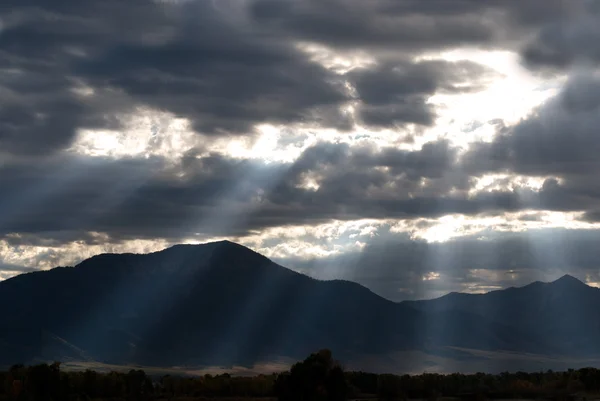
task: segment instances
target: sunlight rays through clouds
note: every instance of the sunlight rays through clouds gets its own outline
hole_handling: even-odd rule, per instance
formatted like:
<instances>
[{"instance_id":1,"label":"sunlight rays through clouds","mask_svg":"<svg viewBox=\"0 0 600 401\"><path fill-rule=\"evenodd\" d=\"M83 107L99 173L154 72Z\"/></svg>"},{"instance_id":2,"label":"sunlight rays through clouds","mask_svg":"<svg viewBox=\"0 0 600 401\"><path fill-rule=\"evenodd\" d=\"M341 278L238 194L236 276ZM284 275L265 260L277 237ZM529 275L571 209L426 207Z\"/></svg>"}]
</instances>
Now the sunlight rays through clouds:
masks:
<instances>
[{"instance_id":1,"label":"sunlight rays through clouds","mask_svg":"<svg viewBox=\"0 0 600 401\"><path fill-rule=\"evenodd\" d=\"M411 273L398 288L464 289L461 281L443 268L461 259L443 245L467 240L496 241L495 235L517 235L538 256L567 271L574 257L559 250L567 245L556 238L552 252L536 233L568 230L585 236L598 229L596 164L599 99L596 42L597 9L587 2L517 3L439 2L350 2L342 8L336 1L157 1L146 4L85 2L70 9L66 0L26 8L14 1L0 17L0 70L8 72L0 80L0 262L3 279L19 271L16 267L47 269L56 264L73 264L96 252L156 249L179 242L198 243L227 237L303 271L307 261L323 261L314 277L352 277L356 269L344 256L362 254L383 241L431 245L427 270ZM478 267L468 291L500 285L500 276L485 276Z\"/></svg>"}]
</instances>

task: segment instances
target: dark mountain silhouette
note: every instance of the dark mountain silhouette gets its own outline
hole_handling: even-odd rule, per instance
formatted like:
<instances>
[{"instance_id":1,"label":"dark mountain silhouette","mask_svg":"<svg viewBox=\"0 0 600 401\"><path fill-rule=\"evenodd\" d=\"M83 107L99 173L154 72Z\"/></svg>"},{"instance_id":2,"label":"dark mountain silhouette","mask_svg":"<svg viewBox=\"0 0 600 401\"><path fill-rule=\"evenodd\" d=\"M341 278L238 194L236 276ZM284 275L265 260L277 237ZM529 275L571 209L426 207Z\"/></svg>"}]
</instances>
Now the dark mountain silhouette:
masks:
<instances>
[{"instance_id":1,"label":"dark mountain silhouette","mask_svg":"<svg viewBox=\"0 0 600 401\"><path fill-rule=\"evenodd\" d=\"M490 319L496 322L519 329L531 338L544 339L545 344L551 348L547 351L557 354L587 357L600 354L600 289L589 286L568 274L551 283L536 282L520 288L511 288L480 295L457 293L452 293L435 300L403 302L424 312L446 313L452 311L461 311Z\"/></svg>"},{"instance_id":2,"label":"dark mountain silhouette","mask_svg":"<svg viewBox=\"0 0 600 401\"><path fill-rule=\"evenodd\" d=\"M344 281L319 281L289 270L240 245L224 241L200 245L179 245L150 255L106 254L95 256L74 267L60 267L47 271L24 274L0 283L0 301L6 312L0 322L0 365L31 361L37 358L49 360L91 360L110 363L131 363L156 366L243 365L285 357L297 359L317 349L330 348L343 360L363 355L383 356L395 351L423 350L433 354L449 346L486 350L503 350L544 354L577 353L576 341L583 341L587 351L595 351L593 337L599 331L597 313L592 305L600 305L599 291L568 276L551 284L534 283L526 287L495 292L484 295L451 294L433 301L393 303L355 283ZM591 331L584 333L576 331L582 327Z\"/></svg>"}]
</instances>

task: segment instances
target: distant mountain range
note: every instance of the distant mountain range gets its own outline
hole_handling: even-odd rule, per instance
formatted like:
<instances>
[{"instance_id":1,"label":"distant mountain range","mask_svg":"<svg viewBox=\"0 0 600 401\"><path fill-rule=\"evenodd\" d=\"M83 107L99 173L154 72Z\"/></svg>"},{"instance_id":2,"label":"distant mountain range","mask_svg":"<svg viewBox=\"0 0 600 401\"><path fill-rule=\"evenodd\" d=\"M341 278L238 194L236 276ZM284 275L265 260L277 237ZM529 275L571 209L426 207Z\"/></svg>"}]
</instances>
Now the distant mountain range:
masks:
<instances>
[{"instance_id":1,"label":"distant mountain range","mask_svg":"<svg viewBox=\"0 0 600 401\"><path fill-rule=\"evenodd\" d=\"M555 359L600 357L600 289L593 288L568 275L552 283L537 282L521 288L512 288L481 295L454 293L432 300L395 303L380 297L361 285L345 281L319 281L287 269L243 246L224 241L200 245L179 245L151 254L106 254L95 256L75 266L25 274L0 282L0 304L5 306L0 323L0 366L42 360L82 361L153 366L251 366L258 362L284 359L298 359L319 348L332 348L336 357L360 367L360 360L383 361L392 354L415 352L455 359L463 357L463 350L533 354Z\"/></svg>"}]
</instances>

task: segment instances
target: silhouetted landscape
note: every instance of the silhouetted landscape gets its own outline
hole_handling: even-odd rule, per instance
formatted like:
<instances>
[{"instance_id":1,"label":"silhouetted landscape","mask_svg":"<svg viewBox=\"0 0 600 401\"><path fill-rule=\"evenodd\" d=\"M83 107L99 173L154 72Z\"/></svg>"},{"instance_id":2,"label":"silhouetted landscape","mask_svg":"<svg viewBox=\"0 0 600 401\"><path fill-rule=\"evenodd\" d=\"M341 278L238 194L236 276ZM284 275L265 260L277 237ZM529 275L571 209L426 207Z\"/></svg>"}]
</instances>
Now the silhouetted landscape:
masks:
<instances>
[{"instance_id":1,"label":"silhouetted landscape","mask_svg":"<svg viewBox=\"0 0 600 401\"><path fill-rule=\"evenodd\" d=\"M318 281L280 266L248 248L226 241L199 245L179 245L149 255L107 254L95 256L75 266L23 274L0 283L0 303L10 310L0 322L0 363L7 367L15 363L31 364L40 361L59 361L76 365L96 364L194 369L241 366L249 369L271 363L289 364L321 348L328 348L351 369L372 371L377 373L462 372L540 371L599 366L600 344L600 291L568 275L552 283L537 282L521 288L512 288L480 295L453 293L438 299L395 303L380 297L361 285L345 281Z\"/></svg>"},{"instance_id":2,"label":"silhouetted landscape","mask_svg":"<svg viewBox=\"0 0 600 401\"><path fill-rule=\"evenodd\" d=\"M0 401L245 400L315 401L336 400L470 401L516 399L523 401L600 401L600 111L600 0L0 0L0 306Z\"/></svg>"},{"instance_id":3,"label":"silhouetted landscape","mask_svg":"<svg viewBox=\"0 0 600 401\"><path fill-rule=\"evenodd\" d=\"M591 368L561 372L546 371L534 373L468 374L435 374L407 375L377 374L358 371L345 371L343 365L336 361L330 350L322 350L308 356L305 360L294 364L289 371L250 377L236 377L228 374L195 376L149 375L141 369L132 369L125 373L114 372L100 373L90 370L75 372L63 372L59 363L30 366L15 365L5 372L0 372L0 382L5 383L0 389L0 400L28 400L52 401L92 399L115 400L195 400L213 399L232 400L236 399L294 401L322 400L341 401L349 399L401 400L414 399L433 401L440 399L453 400L524 399L571 400L593 398L600 394L600 370Z\"/></svg>"}]
</instances>

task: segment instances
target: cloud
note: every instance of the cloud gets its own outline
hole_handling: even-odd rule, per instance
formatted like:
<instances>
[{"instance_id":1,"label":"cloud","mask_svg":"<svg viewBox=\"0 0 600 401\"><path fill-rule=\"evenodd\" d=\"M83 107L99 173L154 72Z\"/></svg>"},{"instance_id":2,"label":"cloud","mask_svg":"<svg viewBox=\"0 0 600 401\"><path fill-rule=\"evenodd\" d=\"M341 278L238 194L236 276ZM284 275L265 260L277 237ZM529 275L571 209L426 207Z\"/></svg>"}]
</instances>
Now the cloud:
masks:
<instances>
[{"instance_id":1,"label":"cloud","mask_svg":"<svg viewBox=\"0 0 600 401\"><path fill-rule=\"evenodd\" d=\"M0 263L0 279L4 279L3 275L10 276L37 271L38 269L34 267L29 267L10 264Z\"/></svg>"},{"instance_id":2,"label":"cloud","mask_svg":"<svg viewBox=\"0 0 600 401\"><path fill-rule=\"evenodd\" d=\"M251 8L254 19L272 29L294 38L344 48L365 48L386 53L396 50L414 52L454 47L458 44L475 46L484 45L506 44L528 31L534 30L544 23L565 20L582 1L564 2L557 0L547 1L529 0L516 3L500 1L481 2L468 0L430 1L425 2L412 0L378 0L370 2L329 0L322 1L312 0L302 2L269 0L253 1Z\"/></svg>"},{"instance_id":3,"label":"cloud","mask_svg":"<svg viewBox=\"0 0 600 401\"><path fill-rule=\"evenodd\" d=\"M23 273L49 269L59 266L74 266L84 260L100 253L149 253L166 248L169 244L159 240L135 240L118 243L111 243L109 238L104 235L89 233L84 241L57 242L52 238L45 239L34 236L22 235L12 235L0 241L0 279L5 279Z\"/></svg>"},{"instance_id":4,"label":"cloud","mask_svg":"<svg viewBox=\"0 0 600 401\"><path fill-rule=\"evenodd\" d=\"M224 236L240 237L270 227L315 224L336 220L347 221L365 219L415 219L453 214L475 215L485 213L499 213L532 209L570 211L586 210L594 204L593 198L582 199L556 180L547 179L541 188L496 189L471 193L473 183L470 177L457 169L457 150L446 140L426 143L420 150L413 151L342 144L322 143L306 149L297 161L271 163L255 160L234 159L221 154L200 155L192 153L175 164L159 157L114 159L65 155L31 165L17 162L0 167L0 185L6 190L0 198L0 207L5 211L0 219L0 236L20 234L20 240L54 240L56 245L76 240L97 241L88 233L103 233L112 241L155 238L176 241L199 237Z\"/></svg>"},{"instance_id":5,"label":"cloud","mask_svg":"<svg viewBox=\"0 0 600 401\"><path fill-rule=\"evenodd\" d=\"M390 62L370 68L358 69L350 72L346 75L355 88L359 102L359 112L360 120L366 125L380 128L411 123L429 126L433 124L436 116L435 107L427 102L429 97L439 92L446 92L454 94L480 90L485 86L479 81L494 73L482 66L468 61L455 62L431 61L414 62L405 60Z\"/></svg>"},{"instance_id":6,"label":"cloud","mask_svg":"<svg viewBox=\"0 0 600 401\"><path fill-rule=\"evenodd\" d=\"M1 107L0 143L3 150L24 154L52 152L69 146L78 129L124 129L119 117L133 112L141 106L168 111L191 120L198 131L208 134L224 131L240 134L253 134L253 124L268 122L279 123L301 122L310 117L343 125L344 115L336 116L339 106L349 99L342 82L336 74L309 60L307 55L288 43L281 43L271 35L262 35L252 25L231 19L206 2L89 1L84 4L61 1L55 3L24 4L20 2L2 15L0 66L4 72L0 81Z\"/></svg>"},{"instance_id":7,"label":"cloud","mask_svg":"<svg viewBox=\"0 0 600 401\"><path fill-rule=\"evenodd\" d=\"M561 92L544 104L531 115L513 127L503 127L498 135L491 142L474 144L461 160L462 168L474 176L496 172L555 177L546 180L540 192L540 207L556 210L573 210L590 211L595 210L600 189L595 178L600 171L600 166L597 155L600 150L600 141L596 131L600 121L597 115L600 108L600 80L592 74L583 74L571 77Z\"/></svg>"},{"instance_id":8,"label":"cloud","mask_svg":"<svg viewBox=\"0 0 600 401\"><path fill-rule=\"evenodd\" d=\"M236 193L229 192L249 169L261 168L248 162L223 159L218 157L207 157L193 163L186 177L178 177L179 170L173 171L165 160L160 158L118 159L98 158L94 159L66 156L32 166L14 164L0 169L0 181L6 190L0 202L5 213L0 220L0 231L5 234L14 233L24 233L71 232L80 233L93 231L109 234L114 237L140 236L146 238L176 237L181 238L199 231L212 231L215 227L202 227L201 223L209 214L224 217L218 210L241 213L251 205L244 205L255 193L259 184L270 178L266 174L247 184L240 183Z\"/></svg>"},{"instance_id":9,"label":"cloud","mask_svg":"<svg viewBox=\"0 0 600 401\"><path fill-rule=\"evenodd\" d=\"M381 154L373 149L354 149L346 145L320 145L309 149L294 163L267 163L259 161L239 160L217 154L202 156L190 155L174 166L160 157L111 159L65 155L33 164L16 162L0 167L0 182L5 191L0 199L0 205L5 212L0 219L0 234L7 235L14 233L25 234L50 235L57 241L72 241L77 234L84 239L88 232L106 233L113 238L165 238L180 239L197 235L241 235L251 230L297 222L323 221L338 217L347 219L359 212L357 208L370 203L367 213L376 206L378 191L394 190L386 187L391 175L408 187L416 187L421 177L439 178L452 161L447 142L429 145L419 152L387 150ZM306 175L324 170L323 188L315 194L309 189L297 187ZM390 169L390 174L373 170L377 165ZM343 171L353 164L353 171ZM375 191L373 198L365 191ZM406 190L398 196L407 197Z\"/></svg>"},{"instance_id":10,"label":"cloud","mask_svg":"<svg viewBox=\"0 0 600 401\"><path fill-rule=\"evenodd\" d=\"M127 117L141 108L171 112L174 116L190 120L195 130L206 135L254 135L256 124L300 124L312 127L350 130L354 123L352 116L342 109L354 100L361 104L360 117L366 124L381 127L412 123L431 125L436 111L426 100L439 89L460 92L474 90L476 78L489 72L474 63L432 61L415 63L406 58L399 61L383 61L377 66L346 74L339 74L312 60L309 55L298 47L295 40L259 24L248 15L249 11L244 4L226 1L215 7L211 2L197 1L175 2L122 1L93 1L78 4L67 1L17 4L2 15L3 27L0 37L0 66L5 73L0 81L1 105L0 143L5 151L20 154L47 154L68 147L80 129L126 130ZM356 88L357 96L351 95L348 85Z\"/></svg>"},{"instance_id":11,"label":"cloud","mask_svg":"<svg viewBox=\"0 0 600 401\"><path fill-rule=\"evenodd\" d=\"M513 127L505 127L492 142L475 144L465 155L448 140L437 140L426 143L419 150L403 150L391 147L378 148L366 141L352 144L321 142L304 150L296 161L267 163L259 160L235 159L220 153L207 154L193 148L176 163L159 157L93 158L66 153L50 158L5 163L0 169L0 181L4 190L0 203L5 212L0 219L0 234L4 237L17 233L22 241L58 246L75 241L99 241L89 233L103 233L109 241L118 242L140 238L179 241L191 238L222 236L242 237L265 228L322 223L334 220L387 219L415 220L457 214L470 216L530 210L579 211L588 213L583 219L593 218L599 192L595 181L597 145L593 130L600 101L596 96L598 81L589 75L570 79L563 91L525 120ZM436 86L453 92L455 79L438 72L447 70L448 66L435 62L418 72L396 81L392 88L365 85L368 89L365 98L373 104L386 104L394 100L399 87L407 94ZM538 189L519 184L509 187L511 173L546 177ZM485 187L475 190L477 177L496 172L507 173L502 185ZM365 71L357 73L357 82L364 78Z\"/></svg>"},{"instance_id":12,"label":"cloud","mask_svg":"<svg viewBox=\"0 0 600 401\"><path fill-rule=\"evenodd\" d=\"M555 69L566 69L577 64L586 64L597 65L600 60L600 52L596 45L600 37L600 8L595 0L578 4L578 12L567 19L559 20L545 24L532 41L527 44L522 51L524 60L529 66L537 68L549 67Z\"/></svg>"},{"instance_id":13,"label":"cloud","mask_svg":"<svg viewBox=\"0 0 600 401\"><path fill-rule=\"evenodd\" d=\"M72 63L103 42L102 37L108 26L100 27L87 15L76 15L81 6L73 5L72 11L67 12L66 3L59 2L50 6L20 3L14 7L7 6L0 16L2 27L0 34L0 67L3 71L0 85L0 146L4 152L23 154L41 154L50 153L69 146L78 128L114 127L118 125L118 114L127 112L131 106L126 97L105 87L96 88L94 96L83 96L75 90L83 85L71 68Z\"/></svg>"},{"instance_id":14,"label":"cloud","mask_svg":"<svg viewBox=\"0 0 600 401\"><path fill-rule=\"evenodd\" d=\"M0 143L1 151L17 154L44 154L68 147L73 139L78 128L92 128L118 126L118 115L127 111L129 106L122 96L103 90L98 90L93 98L80 96L73 90L77 83L51 59L46 61L32 59L26 54L16 54L5 51L0 53L0 63L5 71L0 79ZM6 35L0 33L0 44Z\"/></svg>"}]
</instances>

